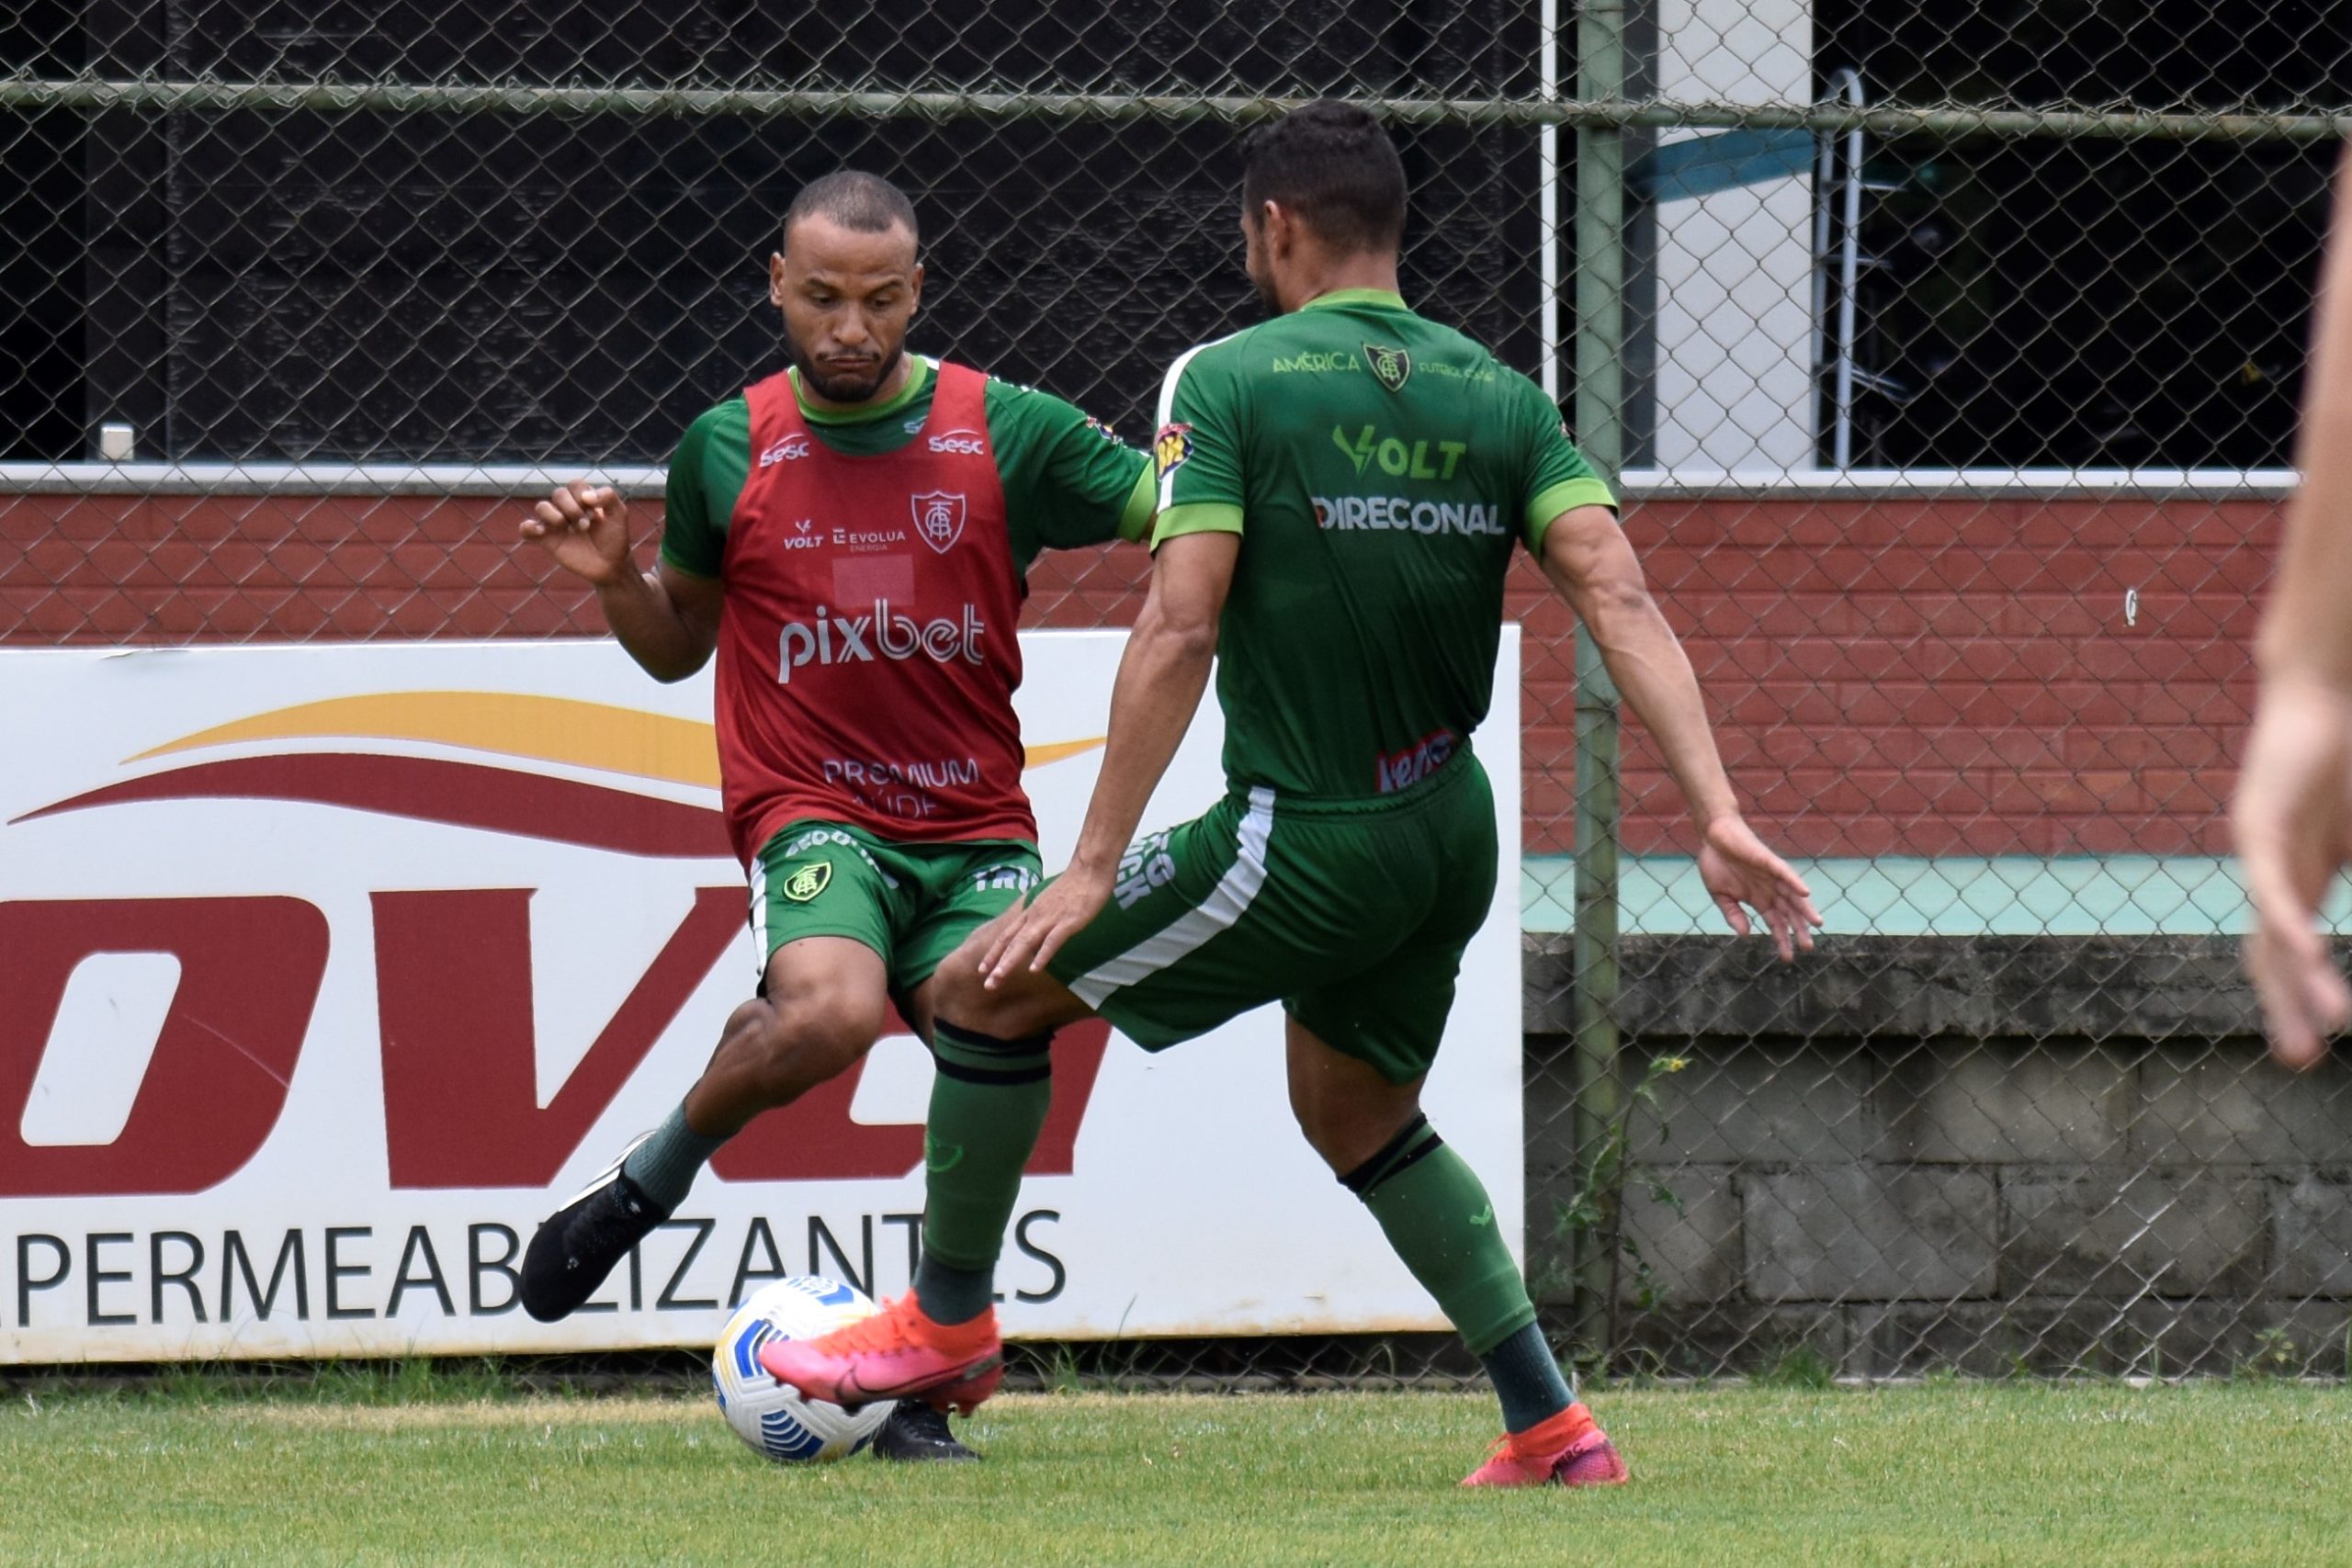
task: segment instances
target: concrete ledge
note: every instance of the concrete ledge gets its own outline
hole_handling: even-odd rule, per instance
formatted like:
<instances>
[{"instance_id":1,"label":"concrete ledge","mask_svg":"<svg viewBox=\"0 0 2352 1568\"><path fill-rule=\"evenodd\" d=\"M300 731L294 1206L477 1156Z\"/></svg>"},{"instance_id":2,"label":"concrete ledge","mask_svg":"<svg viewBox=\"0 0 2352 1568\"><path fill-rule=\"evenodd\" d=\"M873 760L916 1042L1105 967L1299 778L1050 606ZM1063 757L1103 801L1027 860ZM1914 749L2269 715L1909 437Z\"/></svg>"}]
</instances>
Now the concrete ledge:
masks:
<instances>
[{"instance_id":1,"label":"concrete ledge","mask_svg":"<svg viewBox=\"0 0 2352 1568\"><path fill-rule=\"evenodd\" d=\"M1838 1039L2065 1038L2093 1043L2254 1038L2259 1032L2253 993L2242 976L2235 939L2195 937L1827 937L1795 964L1779 964L1767 943L1752 939L1636 936L1621 939L1621 1025L1630 1036ZM1566 933L1527 933L1523 937L1523 1025L1529 1036L1566 1036L1572 1029L1570 938Z\"/></svg>"}]
</instances>

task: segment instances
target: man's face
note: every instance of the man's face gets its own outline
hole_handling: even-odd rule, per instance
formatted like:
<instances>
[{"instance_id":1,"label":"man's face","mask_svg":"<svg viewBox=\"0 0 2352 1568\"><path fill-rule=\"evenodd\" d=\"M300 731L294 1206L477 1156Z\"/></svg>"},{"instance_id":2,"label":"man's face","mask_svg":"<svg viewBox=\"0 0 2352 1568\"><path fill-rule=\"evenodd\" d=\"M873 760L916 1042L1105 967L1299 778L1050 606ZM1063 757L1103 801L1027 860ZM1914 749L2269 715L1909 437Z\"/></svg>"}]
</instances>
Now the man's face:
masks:
<instances>
[{"instance_id":1,"label":"man's face","mask_svg":"<svg viewBox=\"0 0 2352 1568\"><path fill-rule=\"evenodd\" d=\"M919 301L922 276L913 234L901 224L876 233L848 229L820 213L796 222L786 238L787 251L771 259L771 298L784 314L788 355L808 389L831 403L854 403L870 400L888 383L899 363L910 321Z\"/></svg>"}]
</instances>

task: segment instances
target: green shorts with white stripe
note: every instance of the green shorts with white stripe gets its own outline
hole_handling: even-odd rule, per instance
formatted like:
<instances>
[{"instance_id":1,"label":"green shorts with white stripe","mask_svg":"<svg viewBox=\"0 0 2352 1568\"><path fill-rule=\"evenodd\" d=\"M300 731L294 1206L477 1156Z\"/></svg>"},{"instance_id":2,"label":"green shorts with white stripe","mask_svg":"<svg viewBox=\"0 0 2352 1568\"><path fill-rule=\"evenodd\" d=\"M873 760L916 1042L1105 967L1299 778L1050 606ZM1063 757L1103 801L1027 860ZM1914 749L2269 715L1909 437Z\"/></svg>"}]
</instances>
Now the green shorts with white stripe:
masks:
<instances>
[{"instance_id":1,"label":"green shorts with white stripe","mask_svg":"<svg viewBox=\"0 0 2352 1568\"><path fill-rule=\"evenodd\" d=\"M1262 787L1227 797L1195 821L1143 838L1127 852L1111 903L1054 957L1049 969L1074 994L1148 1051L1167 1048L1272 1000L1330 1046L1372 1065L1392 1082L1409 1083L1428 1072L1444 1029L1463 953L1493 908L1498 852L1491 786L1466 747L1432 776L1397 794L1360 801L1290 800Z\"/></svg>"}]
</instances>

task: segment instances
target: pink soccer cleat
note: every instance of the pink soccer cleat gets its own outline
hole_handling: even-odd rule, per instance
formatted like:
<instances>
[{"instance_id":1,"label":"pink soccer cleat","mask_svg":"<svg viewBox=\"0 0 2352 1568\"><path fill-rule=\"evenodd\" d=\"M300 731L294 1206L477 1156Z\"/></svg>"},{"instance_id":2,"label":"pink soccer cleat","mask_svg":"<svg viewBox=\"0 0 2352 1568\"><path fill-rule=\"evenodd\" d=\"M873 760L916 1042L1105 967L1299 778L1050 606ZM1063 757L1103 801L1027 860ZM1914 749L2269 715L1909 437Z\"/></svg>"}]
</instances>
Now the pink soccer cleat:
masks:
<instances>
[{"instance_id":1,"label":"pink soccer cleat","mask_svg":"<svg viewBox=\"0 0 2352 1568\"><path fill-rule=\"evenodd\" d=\"M1003 1376L1003 1348L992 1308L963 1325L940 1325L924 1314L911 1291L870 1317L814 1339L773 1341L762 1348L758 1359L772 1376L808 1395L854 1410L865 1404L908 1397L920 1398L940 1409L967 1415L996 1392Z\"/></svg>"},{"instance_id":2,"label":"pink soccer cleat","mask_svg":"<svg viewBox=\"0 0 2352 1568\"><path fill-rule=\"evenodd\" d=\"M1611 1441L1594 1423L1588 1408L1579 1402L1538 1426L1498 1440L1487 1460L1461 1483L1468 1487L1555 1485L1583 1487L1622 1484L1630 1478L1626 1463Z\"/></svg>"}]
</instances>

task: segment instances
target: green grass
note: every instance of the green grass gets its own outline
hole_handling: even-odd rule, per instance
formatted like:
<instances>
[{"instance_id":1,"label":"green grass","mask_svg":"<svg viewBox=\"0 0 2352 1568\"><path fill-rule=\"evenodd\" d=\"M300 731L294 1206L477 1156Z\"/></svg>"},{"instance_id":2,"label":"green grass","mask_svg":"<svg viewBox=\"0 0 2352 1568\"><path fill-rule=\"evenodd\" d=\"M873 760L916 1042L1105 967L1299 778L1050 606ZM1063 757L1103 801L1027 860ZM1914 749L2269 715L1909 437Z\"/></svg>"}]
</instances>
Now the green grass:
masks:
<instances>
[{"instance_id":1,"label":"green grass","mask_svg":"<svg viewBox=\"0 0 2352 1568\"><path fill-rule=\"evenodd\" d=\"M1440 1393L1227 1397L1082 1393L1002 1398L967 1427L989 1461L973 1467L894 1467L866 1459L795 1471L769 1466L741 1448L703 1399L463 1398L463 1382L427 1383L415 1403L384 1403L394 1388L272 1386L259 1393L13 1393L0 1420L0 1559L18 1562L747 1562L1049 1567L1062 1563L1508 1565L1624 1562L1645 1568L1773 1564L2352 1564L2352 1507L2340 1468L2352 1445L2352 1392L2278 1382L2156 1387L1953 1383L1870 1392L1779 1387L1611 1393L1599 1407L1634 1464L1634 1484L1608 1494L1463 1494L1453 1485L1491 1436L1486 1398Z\"/></svg>"}]
</instances>

